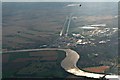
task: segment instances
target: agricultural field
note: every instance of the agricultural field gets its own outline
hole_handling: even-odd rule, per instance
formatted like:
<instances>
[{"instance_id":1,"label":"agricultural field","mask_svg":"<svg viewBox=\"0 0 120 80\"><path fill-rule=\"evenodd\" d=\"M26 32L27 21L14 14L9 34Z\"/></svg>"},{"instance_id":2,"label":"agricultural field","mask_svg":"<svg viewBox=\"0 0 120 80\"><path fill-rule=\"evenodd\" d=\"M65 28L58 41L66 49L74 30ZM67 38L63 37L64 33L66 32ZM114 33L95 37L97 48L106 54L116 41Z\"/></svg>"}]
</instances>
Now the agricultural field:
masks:
<instances>
[{"instance_id":1,"label":"agricultural field","mask_svg":"<svg viewBox=\"0 0 120 80\"><path fill-rule=\"evenodd\" d=\"M52 4L54 3L3 3L3 17L2 15L3 21L3 25L2 29L3 33L2 35L3 45L3 49L11 50L16 49L34 48L39 48L39 46L47 44L48 45L59 36L59 34L63 26L65 19L66 16L69 11L65 11L65 9L60 7L62 6L61 5L60 3L57 7L58 8L54 7L57 6ZM47 4L50 6L46 7L46 5ZM62 5L66 5L67 4L62 4ZM51 11L52 10L54 11Z\"/></svg>"},{"instance_id":2,"label":"agricultural field","mask_svg":"<svg viewBox=\"0 0 120 80\"><path fill-rule=\"evenodd\" d=\"M31 52L25 52L9 53L4 53L3 56L3 63L2 68L3 66L3 78L19 77L66 77L68 75L61 66L60 64L63 59L64 59L65 55L66 54L62 51L33 51ZM43 74L44 73L46 74Z\"/></svg>"},{"instance_id":3,"label":"agricultural field","mask_svg":"<svg viewBox=\"0 0 120 80\"><path fill-rule=\"evenodd\" d=\"M10 78L19 77L21 78L26 77L30 77L37 78L35 77L44 78L42 77L51 78L70 78L74 78L79 77L72 74L68 73L62 68L60 64L61 62L65 57L65 53L62 51L52 51L46 50L36 51L32 51L4 53L4 51L8 51L21 50L32 49L53 48L71 49L77 52L80 57L80 58L76 64L78 68L85 71L92 72L108 74L120 74L120 70L118 73L118 69L120 68L120 61L118 55L118 38L118 30L119 32L118 25L118 18L119 16L117 12L118 12L117 3L103 3L105 2L99 3L93 3L85 2L87 3L82 2L77 4L75 3L64 2L62 3L48 3L50 2L42 3L25 3L21 2L17 3L7 3L7 2L2 4L2 9L3 7L2 14L2 49L3 53L2 56L3 78ZM60 36L60 32L61 34L63 30L63 36ZM101 26L101 24L103 24L106 26ZM82 5L81 7L79 6Z\"/></svg>"},{"instance_id":4,"label":"agricultural field","mask_svg":"<svg viewBox=\"0 0 120 80\"><path fill-rule=\"evenodd\" d=\"M109 70L109 66L97 66L99 67L94 67L84 68L85 71L93 72L100 73L104 73L108 68Z\"/></svg>"}]
</instances>

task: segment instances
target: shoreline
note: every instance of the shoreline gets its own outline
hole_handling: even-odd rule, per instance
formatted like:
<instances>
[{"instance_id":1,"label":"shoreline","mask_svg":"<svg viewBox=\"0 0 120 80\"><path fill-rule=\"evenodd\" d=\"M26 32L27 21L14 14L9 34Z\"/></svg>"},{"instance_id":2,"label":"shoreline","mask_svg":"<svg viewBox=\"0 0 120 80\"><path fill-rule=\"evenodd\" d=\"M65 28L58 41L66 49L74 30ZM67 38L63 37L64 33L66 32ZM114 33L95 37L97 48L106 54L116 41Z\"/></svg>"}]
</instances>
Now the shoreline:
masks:
<instances>
[{"instance_id":1,"label":"shoreline","mask_svg":"<svg viewBox=\"0 0 120 80\"><path fill-rule=\"evenodd\" d=\"M79 76L84 77L94 78L98 79L96 78L102 78L100 77L106 76L104 77L108 79L115 78L116 78L116 79L120 77L117 75L108 75L104 76L106 75L105 74L101 74L93 72L89 72L81 69L76 66L78 65L76 65L79 59L80 59L80 55L75 51L70 49L66 49L52 48L44 48L42 49L31 49L21 50L7 51L3 53L19 52L35 51L44 50L60 50L65 52L66 53L66 57L62 60L61 65L62 68L67 72L72 74L76 76L77 76L81 77Z\"/></svg>"}]
</instances>

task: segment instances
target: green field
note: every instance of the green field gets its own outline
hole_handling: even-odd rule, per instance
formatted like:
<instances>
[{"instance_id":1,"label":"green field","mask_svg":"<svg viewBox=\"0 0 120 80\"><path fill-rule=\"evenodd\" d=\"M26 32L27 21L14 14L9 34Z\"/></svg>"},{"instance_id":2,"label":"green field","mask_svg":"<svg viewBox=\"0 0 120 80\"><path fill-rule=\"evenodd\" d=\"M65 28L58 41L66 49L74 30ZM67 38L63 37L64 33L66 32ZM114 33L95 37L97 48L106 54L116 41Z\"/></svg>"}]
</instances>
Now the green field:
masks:
<instances>
[{"instance_id":1,"label":"green field","mask_svg":"<svg viewBox=\"0 0 120 80\"><path fill-rule=\"evenodd\" d=\"M4 53L3 55L4 59L3 60L3 78L18 77L58 77L62 78L62 77L64 78L68 76L68 73L65 72L63 68L62 68L60 63L62 63L60 62L64 59L65 55L65 52L61 51L33 51L31 52L26 52L10 53ZM6 63L5 61L8 59L8 60ZM5 57L7 56L9 55L9 57ZM55 56L55 60L54 58Z\"/></svg>"}]
</instances>

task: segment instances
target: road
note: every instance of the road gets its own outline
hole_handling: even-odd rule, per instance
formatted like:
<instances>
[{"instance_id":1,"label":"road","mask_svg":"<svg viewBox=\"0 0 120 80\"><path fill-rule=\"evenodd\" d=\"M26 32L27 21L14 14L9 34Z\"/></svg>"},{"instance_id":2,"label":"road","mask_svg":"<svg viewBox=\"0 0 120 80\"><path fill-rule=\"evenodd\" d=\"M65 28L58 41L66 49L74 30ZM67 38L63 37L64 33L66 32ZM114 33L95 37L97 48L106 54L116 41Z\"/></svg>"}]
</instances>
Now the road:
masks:
<instances>
[{"instance_id":1,"label":"road","mask_svg":"<svg viewBox=\"0 0 120 80\"><path fill-rule=\"evenodd\" d=\"M70 49L66 49L52 48L46 48L42 49L31 49L19 50L11 51L7 51L4 53L18 52L23 52L32 51L47 50L61 50L66 52L66 56L62 62L61 63L62 68L64 68L64 70L77 76L82 76L94 78L99 78L104 76L104 74L92 73L84 71L76 66L76 64L78 60L80 57L76 51ZM108 79L115 78L113 79L117 78L117 80L119 76L117 75L107 75L104 77Z\"/></svg>"}]
</instances>

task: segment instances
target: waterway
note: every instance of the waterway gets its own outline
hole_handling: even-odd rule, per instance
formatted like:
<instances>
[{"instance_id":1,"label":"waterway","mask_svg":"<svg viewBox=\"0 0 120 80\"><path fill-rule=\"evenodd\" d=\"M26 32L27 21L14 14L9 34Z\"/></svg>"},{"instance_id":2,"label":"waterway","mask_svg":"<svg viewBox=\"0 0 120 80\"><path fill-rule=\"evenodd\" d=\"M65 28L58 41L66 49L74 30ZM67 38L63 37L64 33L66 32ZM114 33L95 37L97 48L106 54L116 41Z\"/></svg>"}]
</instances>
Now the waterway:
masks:
<instances>
[{"instance_id":1,"label":"waterway","mask_svg":"<svg viewBox=\"0 0 120 80\"><path fill-rule=\"evenodd\" d=\"M43 49L33 49L19 50L10 51L6 51L7 53L12 52L21 52L32 51L47 50L61 50L66 52L66 57L62 60L61 65L63 69L64 67L64 70L68 72L74 74L72 75L81 76L93 78L99 78L104 76L104 74L101 74L89 72L83 71L82 69L78 68L76 64L78 63L76 62L80 59L80 55L75 51L70 49L66 49L52 48L45 48ZM117 78L116 79L120 78L120 76L116 75L106 75L105 78L109 79L113 78L113 79Z\"/></svg>"}]
</instances>

